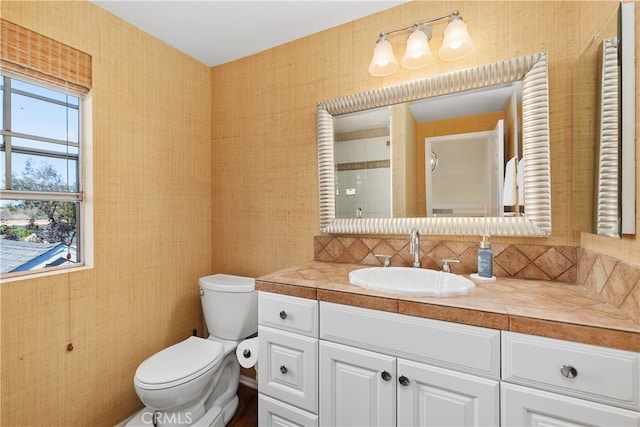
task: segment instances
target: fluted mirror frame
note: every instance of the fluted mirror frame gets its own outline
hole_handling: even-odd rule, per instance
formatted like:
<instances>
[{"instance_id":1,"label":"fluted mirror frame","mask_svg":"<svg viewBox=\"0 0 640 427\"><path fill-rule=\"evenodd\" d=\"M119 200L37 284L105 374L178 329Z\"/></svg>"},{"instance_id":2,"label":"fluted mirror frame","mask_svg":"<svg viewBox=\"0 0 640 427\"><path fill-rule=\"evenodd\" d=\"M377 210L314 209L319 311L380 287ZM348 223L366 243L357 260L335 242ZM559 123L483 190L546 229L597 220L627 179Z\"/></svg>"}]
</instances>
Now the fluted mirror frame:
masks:
<instances>
[{"instance_id":1,"label":"fluted mirror frame","mask_svg":"<svg viewBox=\"0 0 640 427\"><path fill-rule=\"evenodd\" d=\"M551 235L551 196L548 67L547 52L542 52L449 73L416 81L322 101L317 106L320 227L324 234L406 234L416 227L422 235L468 235L525 236L538 237ZM467 90L513 82L522 80L522 122L523 153L525 160L524 180L525 206L525 215L520 217L426 217L404 218L335 218L335 181L333 116Z\"/></svg>"},{"instance_id":2,"label":"fluted mirror frame","mask_svg":"<svg viewBox=\"0 0 640 427\"><path fill-rule=\"evenodd\" d=\"M600 124L597 189L596 225L598 234L613 237L620 237L620 193L619 182L620 172L619 162L620 156L619 131L619 100L618 91L619 87L618 68L618 46L616 38L609 38L602 41L602 72L600 94L601 103L599 116Z\"/></svg>"}]
</instances>

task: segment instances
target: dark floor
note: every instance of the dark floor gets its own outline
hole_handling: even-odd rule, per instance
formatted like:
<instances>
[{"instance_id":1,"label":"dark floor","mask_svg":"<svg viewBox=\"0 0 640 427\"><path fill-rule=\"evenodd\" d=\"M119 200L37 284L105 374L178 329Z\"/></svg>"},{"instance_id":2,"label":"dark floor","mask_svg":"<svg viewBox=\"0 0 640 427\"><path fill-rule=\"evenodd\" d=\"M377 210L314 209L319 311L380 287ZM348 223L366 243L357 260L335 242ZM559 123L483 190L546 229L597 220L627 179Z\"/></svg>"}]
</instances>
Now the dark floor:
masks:
<instances>
[{"instance_id":1,"label":"dark floor","mask_svg":"<svg viewBox=\"0 0 640 427\"><path fill-rule=\"evenodd\" d=\"M239 403L237 411L227 425L227 427L256 427L258 424L258 418L257 414L258 408L257 390L249 387L241 383L238 388Z\"/></svg>"}]
</instances>

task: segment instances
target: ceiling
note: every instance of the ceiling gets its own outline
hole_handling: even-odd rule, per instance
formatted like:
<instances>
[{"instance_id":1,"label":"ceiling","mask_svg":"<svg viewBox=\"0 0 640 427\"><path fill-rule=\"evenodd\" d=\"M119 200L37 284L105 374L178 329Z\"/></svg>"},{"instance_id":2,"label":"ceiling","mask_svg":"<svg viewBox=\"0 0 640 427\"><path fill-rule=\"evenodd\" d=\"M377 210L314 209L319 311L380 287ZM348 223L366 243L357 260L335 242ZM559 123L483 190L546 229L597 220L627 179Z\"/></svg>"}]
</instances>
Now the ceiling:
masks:
<instances>
[{"instance_id":1,"label":"ceiling","mask_svg":"<svg viewBox=\"0 0 640 427\"><path fill-rule=\"evenodd\" d=\"M303 37L397 6L411 0L353 0L349 1L333 0L291 0L287 1L205 0L194 1L190 0L92 0L93 3L203 63L208 66L214 66L242 58ZM379 34L371 34L372 48Z\"/></svg>"}]
</instances>

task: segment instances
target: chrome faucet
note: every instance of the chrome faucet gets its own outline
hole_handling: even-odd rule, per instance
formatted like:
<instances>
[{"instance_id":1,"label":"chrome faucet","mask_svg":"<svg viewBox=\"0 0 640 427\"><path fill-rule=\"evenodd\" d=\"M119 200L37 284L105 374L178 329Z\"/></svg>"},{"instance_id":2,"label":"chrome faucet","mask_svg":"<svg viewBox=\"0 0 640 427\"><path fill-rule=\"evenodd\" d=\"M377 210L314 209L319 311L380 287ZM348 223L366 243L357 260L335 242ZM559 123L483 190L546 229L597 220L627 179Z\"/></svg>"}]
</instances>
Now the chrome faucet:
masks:
<instances>
[{"instance_id":1,"label":"chrome faucet","mask_svg":"<svg viewBox=\"0 0 640 427\"><path fill-rule=\"evenodd\" d=\"M417 228L412 228L411 233L409 247L409 252L414 255L413 267L417 268L421 268L420 259L420 245L419 234Z\"/></svg>"}]
</instances>

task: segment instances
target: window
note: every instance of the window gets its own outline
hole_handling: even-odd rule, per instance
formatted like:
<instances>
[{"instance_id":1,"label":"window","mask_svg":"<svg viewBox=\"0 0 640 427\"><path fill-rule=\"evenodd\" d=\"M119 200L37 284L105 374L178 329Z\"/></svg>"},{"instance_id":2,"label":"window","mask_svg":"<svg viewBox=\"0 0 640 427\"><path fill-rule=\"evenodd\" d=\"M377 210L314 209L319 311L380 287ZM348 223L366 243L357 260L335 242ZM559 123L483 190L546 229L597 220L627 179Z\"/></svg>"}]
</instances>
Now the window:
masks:
<instances>
[{"instance_id":1,"label":"window","mask_svg":"<svg viewBox=\"0 0 640 427\"><path fill-rule=\"evenodd\" d=\"M37 81L2 73L0 77L0 119L1 123L0 168L0 265L2 276L38 272L48 269L78 266L84 263L82 241L83 207L83 141L82 134L83 94Z\"/></svg>"}]
</instances>

